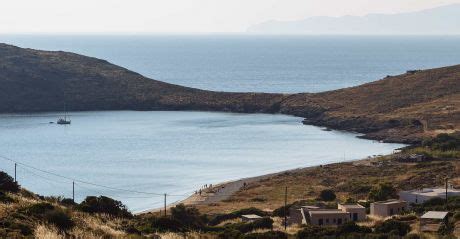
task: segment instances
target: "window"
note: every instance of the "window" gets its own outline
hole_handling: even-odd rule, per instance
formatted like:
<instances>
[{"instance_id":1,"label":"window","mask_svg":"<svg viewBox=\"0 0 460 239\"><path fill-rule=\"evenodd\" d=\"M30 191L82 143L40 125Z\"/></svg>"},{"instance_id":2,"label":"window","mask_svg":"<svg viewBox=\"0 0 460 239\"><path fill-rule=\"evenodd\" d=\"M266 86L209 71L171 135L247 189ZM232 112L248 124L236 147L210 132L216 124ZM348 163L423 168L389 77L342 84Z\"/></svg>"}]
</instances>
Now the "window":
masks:
<instances>
[{"instance_id":1,"label":"window","mask_svg":"<svg viewBox=\"0 0 460 239\"><path fill-rule=\"evenodd\" d=\"M328 218L324 221L327 223L329 223L329 219Z\"/></svg>"},{"instance_id":2,"label":"window","mask_svg":"<svg viewBox=\"0 0 460 239\"><path fill-rule=\"evenodd\" d=\"M323 225L323 219L318 219L318 225Z\"/></svg>"},{"instance_id":3,"label":"window","mask_svg":"<svg viewBox=\"0 0 460 239\"><path fill-rule=\"evenodd\" d=\"M340 225L342 224L342 218L338 218L340 219L337 219L337 224Z\"/></svg>"},{"instance_id":4,"label":"window","mask_svg":"<svg viewBox=\"0 0 460 239\"><path fill-rule=\"evenodd\" d=\"M390 210L390 215L393 215L394 213L394 211L392 207Z\"/></svg>"},{"instance_id":5,"label":"window","mask_svg":"<svg viewBox=\"0 0 460 239\"><path fill-rule=\"evenodd\" d=\"M333 222L334 223L336 223L336 219L334 217Z\"/></svg>"}]
</instances>

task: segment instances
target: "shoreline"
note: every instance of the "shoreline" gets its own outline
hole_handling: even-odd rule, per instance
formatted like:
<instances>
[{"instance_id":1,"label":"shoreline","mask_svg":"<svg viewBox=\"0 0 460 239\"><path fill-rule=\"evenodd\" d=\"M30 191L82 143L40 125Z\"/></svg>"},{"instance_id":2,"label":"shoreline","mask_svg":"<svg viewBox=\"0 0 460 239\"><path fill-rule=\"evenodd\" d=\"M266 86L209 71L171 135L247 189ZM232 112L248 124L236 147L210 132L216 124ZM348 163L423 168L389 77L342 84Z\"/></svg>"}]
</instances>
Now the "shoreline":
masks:
<instances>
[{"instance_id":1,"label":"shoreline","mask_svg":"<svg viewBox=\"0 0 460 239\"><path fill-rule=\"evenodd\" d=\"M176 205L183 204L187 206L192 206L199 205L197 206L210 205L215 204L223 201L231 197L245 186L255 182L287 173L291 173L325 166L333 164L351 162L357 165L369 165L372 161L377 159L379 157L369 157L371 158L349 160L332 163L303 167L292 169L285 170L278 172L266 174L229 181L225 181L212 186L212 188L207 188L202 190L202 196L194 194L182 200L177 201L166 205L166 210L168 210ZM137 215L142 215L152 213L160 213L164 212L164 207L145 210L134 214ZM220 187L220 190L215 190Z\"/></svg>"}]
</instances>

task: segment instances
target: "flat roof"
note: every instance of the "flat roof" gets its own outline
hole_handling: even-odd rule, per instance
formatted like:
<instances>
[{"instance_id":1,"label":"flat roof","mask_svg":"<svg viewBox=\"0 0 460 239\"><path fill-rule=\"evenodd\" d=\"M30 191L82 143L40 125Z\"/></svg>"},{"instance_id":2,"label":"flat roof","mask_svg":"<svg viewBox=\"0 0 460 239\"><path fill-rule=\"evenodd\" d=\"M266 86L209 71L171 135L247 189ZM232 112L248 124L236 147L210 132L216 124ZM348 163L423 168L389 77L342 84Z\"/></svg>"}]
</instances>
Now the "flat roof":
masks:
<instances>
[{"instance_id":1,"label":"flat roof","mask_svg":"<svg viewBox=\"0 0 460 239\"><path fill-rule=\"evenodd\" d=\"M448 214L448 212L442 211L429 211L420 217L423 219L445 219Z\"/></svg>"},{"instance_id":2,"label":"flat roof","mask_svg":"<svg viewBox=\"0 0 460 239\"><path fill-rule=\"evenodd\" d=\"M349 214L349 212L345 212L341 210L333 209L329 210L317 210L309 211L310 216L311 215L316 214Z\"/></svg>"},{"instance_id":3,"label":"flat roof","mask_svg":"<svg viewBox=\"0 0 460 239\"><path fill-rule=\"evenodd\" d=\"M361 209L359 208L366 208L359 204L340 204L341 207L353 209L357 208Z\"/></svg>"},{"instance_id":4,"label":"flat roof","mask_svg":"<svg viewBox=\"0 0 460 239\"><path fill-rule=\"evenodd\" d=\"M419 195L430 196L444 196L446 191L446 189L444 188L425 188L421 190L417 190L403 191L402 192L415 194ZM448 194L460 194L460 190L450 188L447 189Z\"/></svg>"},{"instance_id":5,"label":"flat roof","mask_svg":"<svg viewBox=\"0 0 460 239\"><path fill-rule=\"evenodd\" d=\"M258 219L263 217L253 214L249 214L247 215L243 215L241 216L249 219Z\"/></svg>"},{"instance_id":6,"label":"flat roof","mask_svg":"<svg viewBox=\"0 0 460 239\"><path fill-rule=\"evenodd\" d=\"M405 203L407 202L402 200L390 199L392 200L383 201L373 202L376 204L384 204L389 205L394 204Z\"/></svg>"}]
</instances>

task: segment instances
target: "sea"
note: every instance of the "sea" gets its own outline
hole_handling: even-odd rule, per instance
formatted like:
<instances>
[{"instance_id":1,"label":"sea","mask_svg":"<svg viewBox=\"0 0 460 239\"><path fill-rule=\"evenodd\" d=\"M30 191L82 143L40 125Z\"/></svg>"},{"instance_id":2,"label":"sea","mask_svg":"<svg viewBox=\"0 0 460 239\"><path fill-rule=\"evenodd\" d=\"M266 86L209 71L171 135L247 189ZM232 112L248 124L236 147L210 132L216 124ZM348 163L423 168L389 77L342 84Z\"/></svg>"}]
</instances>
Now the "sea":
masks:
<instances>
[{"instance_id":1,"label":"sea","mask_svg":"<svg viewBox=\"0 0 460 239\"><path fill-rule=\"evenodd\" d=\"M166 193L168 204L182 200L206 184L212 184L291 169L366 158L389 153L405 145L384 143L357 138L355 133L325 130L319 127L303 125L298 117L274 114L246 114L203 112L178 112L97 111L93 112L70 112L71 125L63 126L52 124L63 112L52 112L12 114L0 114L0 169L13 176L16 161L16 179L24 187L43 196L75 197L78 202L90 195L105 195L122 201L133 213L161 207ZM279 36L211 35L0 35L0 42L27 48L68 51L104 59L150 78L176 84L208 90L240 92L274 92L278 93L319 92L354 86L380 79L388 75L397 75L409 70L439 67L460 63L460 36Z\"/></svg>"}]
</instances>

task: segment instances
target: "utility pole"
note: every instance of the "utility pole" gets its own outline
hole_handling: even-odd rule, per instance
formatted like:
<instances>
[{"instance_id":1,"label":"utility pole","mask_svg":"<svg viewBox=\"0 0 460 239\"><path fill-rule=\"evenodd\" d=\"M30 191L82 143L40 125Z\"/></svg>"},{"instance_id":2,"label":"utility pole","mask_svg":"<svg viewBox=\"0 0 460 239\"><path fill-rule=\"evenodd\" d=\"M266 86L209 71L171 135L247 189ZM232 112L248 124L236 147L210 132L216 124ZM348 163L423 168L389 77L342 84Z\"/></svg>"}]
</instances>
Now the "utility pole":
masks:
<instances>
[{"instance_id":1,"label":"utility pole","mask_svg":"<svg viewBox=\"0 0 460 239\"><path fill-rule=\"evenodd\" d=\"M284 217L285 215L284 222L284 228L286 232L287 228L287 191L288 187L286 185L285 190L285 198L284 213Z\"/></svg>"},{"instance_id":2,"label":"utility pole","mask_svg":"<svg viewBox=\"0 0 460 239\"><path fill-rule=\"evenodd\" d=\"M446 199L445 203L446 209L447 211L448 203L448 177L446 177L445 180L445 195Z\"/></svg>"},{"instance_id":3,"label":"utility pole","mask_svg":"<svg viewBox=\"0 0 460 239\"><path fill-rule=\"evenodd\" d=\"M72 197L74 204L75 202L75 183L73 180L72 185Z\"/></svg>"},{"instance_id":4,"label":"utility pole","mask_svg":"<svg viewBox=\"0 0 460 239\"><path fill-rule=\"evenodd\" d=\"M165 192L164 197L164 216L168 215L167 214L166 208L167 204L166 206L167 200L167 195Z\"/></svg>"},{"instance_id":5,"label":"utility pole","mask_svg":"<svg viewBox=\"0 0 460 239\"><path fill-rule=\"evenodd\" d=\"M14 181L17 182L17 163L15 163L14 168Z\"/></svg>"}]
</instances>

